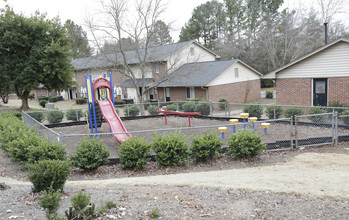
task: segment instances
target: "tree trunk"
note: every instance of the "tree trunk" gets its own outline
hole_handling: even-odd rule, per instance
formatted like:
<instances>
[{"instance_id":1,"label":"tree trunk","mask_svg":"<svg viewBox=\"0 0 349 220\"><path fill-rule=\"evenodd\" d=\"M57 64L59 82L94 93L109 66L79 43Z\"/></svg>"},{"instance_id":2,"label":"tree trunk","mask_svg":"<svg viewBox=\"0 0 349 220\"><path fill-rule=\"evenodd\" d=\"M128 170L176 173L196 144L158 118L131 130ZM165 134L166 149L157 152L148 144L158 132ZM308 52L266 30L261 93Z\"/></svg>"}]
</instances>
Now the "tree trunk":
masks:
<instances>
[{"instance_id":1,"label":"tree trunk","mask_svg":"<svg viewBox=\"0 0 349 220\"><path fill-rule=\"evenodd\" d=\"M24 91L22 94L22 95L17 94L20 99L21 99L22 103L21 107L20 108L20 109L25 111L30 109L29 106L28 102L28 98L30 93L30 91Z\"/></svg>"}]
</instances>

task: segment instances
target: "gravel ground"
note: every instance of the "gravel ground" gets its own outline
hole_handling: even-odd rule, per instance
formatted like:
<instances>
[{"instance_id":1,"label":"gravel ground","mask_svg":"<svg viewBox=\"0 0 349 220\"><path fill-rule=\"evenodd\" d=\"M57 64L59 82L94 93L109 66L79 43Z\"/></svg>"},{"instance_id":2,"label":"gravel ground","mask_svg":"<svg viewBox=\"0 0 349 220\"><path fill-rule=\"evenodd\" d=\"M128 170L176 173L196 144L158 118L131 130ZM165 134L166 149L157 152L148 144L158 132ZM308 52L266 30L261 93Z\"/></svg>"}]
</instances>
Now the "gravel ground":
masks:
<instances>
[{"instance_id":1,"label":"gravel ground","mask_svg":"<svg viewBox=\"0 0 349 220\"><path fill-rule=\"evenodd\" d=\"M145 171L129 171L121 170L118 165L103 167L92 173L84 173L76 169L72 171L71 176L65 187L62 199L62 205L59 211L61 216L70 205L70 197L82 189L92 194L92 200L99 206L107 201L114 201L118 204L118 208L110 210L102 219L111 219L119 216L124 219L150 219L150 214L153 209L158 208L160 215L160 219L347 219L349 215L349 143L343 143L336 147L327 146L296 151L265 153L253 160L234 160L223 157L204 165L203 164L189 165L177 168L160 168L152 164ZM4 152L0 153L0 182L4 182L12 188L0 190L0 219L8 219L16 217L20 219L44 219L44 213L38 205L39 194L31 194L31 184L26 181L24 168L11 162Z\"/></svg>"}]
</instances>

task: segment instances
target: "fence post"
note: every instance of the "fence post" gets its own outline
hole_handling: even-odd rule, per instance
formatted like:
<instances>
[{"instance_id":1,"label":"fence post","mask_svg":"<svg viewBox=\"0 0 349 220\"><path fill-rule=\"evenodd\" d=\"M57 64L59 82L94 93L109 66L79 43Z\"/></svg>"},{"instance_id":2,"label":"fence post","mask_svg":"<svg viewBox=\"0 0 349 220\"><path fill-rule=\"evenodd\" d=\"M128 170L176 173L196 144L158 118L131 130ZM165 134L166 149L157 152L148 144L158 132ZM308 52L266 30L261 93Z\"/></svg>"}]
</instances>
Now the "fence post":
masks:
<instances>
[{"instance_id":1,"label":"fence post","mask_svg":"<svg viewBox=\"0 0 349 220\"><path fill-rule=\"evenodd\" d=\"M213 110L212 106L212 102L211 101L209 102L210 106L210 116L212 116Z\"/></svg>"},{"instance_id":2,"label":"fence post","mask_svg":"<svg viewBox=\"0 0 349 220\"><path fill-rule=\"evenodd\" d=\"M228 108L228 116L230 119L230 104L229 102L227 106Z\"/></svg>"},{"instance_id":3,"label":"fence post","mask_svg":"<svg viewBox=\"0 0 349 220\"><path fill-rule=\"evenodd\" d=\"M298 123L298 119L296 115L294 118L295 118L295 147L298 149L299 148L298 143L298 125L297 127Z\"/></svg>"},{"instance_id":4,"label":"fence post","mask_svg":"<svg viewBox=\"0 0 349 220\"><path fill-rule=\"evenodd\" d=\"M273 117L275 121L276 117L276 113L275 104L273 107L273 112L274 112L273 116L275 117Z\"/></svg>"},{"instance_id":5,"label":"fence post","mask_svg":"<svg viewBox=\"0 0 349 220\"><path fill-rule=\"evenodd\" d=\"M177 110L179 113L179 105L178 100L176 100Z\"/></svg>"},{"instance_id":6,"label":"fence post","mask_svg":"<svg viewBox=\"0 0 349 220\"><path fill-rule=\"evenodd\" d=\"M76 114L76 121L79 121L78 112L79 111L75 110Z\"/></svg>"},{"instance_id":7,"label":"fence post","mask_svg":"<svg viewBox=\"0 0 349 220\"><path fill-rule=\"evenodd\" d=\"M338 113L339 112L335 111L332 116L332 143L333 145L337 145L338 143Z\"/></svg>"},{"instance_id":8,"label":"fence post","mask_svg":"<svg viewBox=\"0 0 349 220\"><path fill-rule=\"evenodd\" d=\"M60 132L59 135L59 140L62 146L64 145L64 138L62 134L62 132Z\"/></svg>"},{"instance_id":9,"label":"fence post","mask_svg":"<svg viewBox=\"0 0 349 220\"><path fill-rule=\"evenodd\" d=\"M127 104L127 116L129 116L129 104Z\"/></svg>"}]
</instances>

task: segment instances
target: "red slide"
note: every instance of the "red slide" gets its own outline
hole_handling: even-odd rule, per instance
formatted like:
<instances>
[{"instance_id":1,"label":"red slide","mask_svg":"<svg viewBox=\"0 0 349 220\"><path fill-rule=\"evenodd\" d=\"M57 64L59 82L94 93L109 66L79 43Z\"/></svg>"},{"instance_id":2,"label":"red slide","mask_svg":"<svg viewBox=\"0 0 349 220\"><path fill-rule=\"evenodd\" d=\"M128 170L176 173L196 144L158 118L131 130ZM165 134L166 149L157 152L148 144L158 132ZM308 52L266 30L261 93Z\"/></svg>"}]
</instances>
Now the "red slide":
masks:
<instances>
[{"instance_id":1,"label":"red slide","mask_svg":"<svg viewBox=\"0 0 349 220\"><path fill-rule=\"evenodd\" d=\"M104 118L107 122L110 128L112 133L125 133L127 132L121 120L115 110L112 102L109 98L107 101L98 101L97 99L97 102L100 107L102 114ZM113 135L118 143L120 144L130 138L130 134L115 134Z\"/></svg>"}]
</instances>

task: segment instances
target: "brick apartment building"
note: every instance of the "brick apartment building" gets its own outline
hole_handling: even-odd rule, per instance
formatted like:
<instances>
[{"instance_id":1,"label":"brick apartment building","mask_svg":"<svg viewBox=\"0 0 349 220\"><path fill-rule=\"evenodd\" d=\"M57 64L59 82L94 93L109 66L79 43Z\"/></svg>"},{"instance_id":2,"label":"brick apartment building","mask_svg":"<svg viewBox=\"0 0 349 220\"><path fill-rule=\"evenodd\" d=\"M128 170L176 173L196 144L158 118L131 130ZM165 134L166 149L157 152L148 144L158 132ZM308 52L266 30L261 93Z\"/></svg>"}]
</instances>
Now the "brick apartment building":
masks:
<instances>
[{"instance_id":1,"label":"brick apartment building","mask_svg":"<svg viewBox=\"0 0 349 220\"><path fill-rule=\"evenodd\" d=\"M263 78L268 79L275 79L276 87L276 94L277 103L286 105L325 106L332 102L338 102L344 104L349 104L349 37L343 37L327 44L300 58L270 73L266 74Z\"/></svg>"},{"instance_id":2,"label":"brick apartment building","mask_svg":"<svg viewBox=\"0 0 349 220\"><path fill-rule=\"evenodd\" d=\"M147 58L142 65L146 65L146 70L145 79L137 82L144 82L146 86L155 87L148 91L145 98L147 100L157 100L164 102L197 98L205 99L213 101L217 101L221 98L225 98L231 102L248 102L260 99L260 82L261 74L244 63L238 60L220 61L216 61L221 58L213 52L194 41L187 41L178 43L163 45L149 48ZM132 99L138 103L137 93L133 81L124 75L122 71L127 71L121 65L117 65L117 60L122 60L121 54L113 54L107 57L102 55L76 59L72 61L75 71L75 78L77 85L69 91L65 92L65 99L69 98L86 97L85 79L84 74L90 74L95 78L102 76L105 73L111 72L113 81L114 93L117 99ZM138 56L139 51L126 51L127 62L134 73L140 73L140 60ZM154 86L154 82L158 82L163 76L168 78L158 85Z\"/></svg>"}]
</instances>

